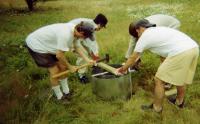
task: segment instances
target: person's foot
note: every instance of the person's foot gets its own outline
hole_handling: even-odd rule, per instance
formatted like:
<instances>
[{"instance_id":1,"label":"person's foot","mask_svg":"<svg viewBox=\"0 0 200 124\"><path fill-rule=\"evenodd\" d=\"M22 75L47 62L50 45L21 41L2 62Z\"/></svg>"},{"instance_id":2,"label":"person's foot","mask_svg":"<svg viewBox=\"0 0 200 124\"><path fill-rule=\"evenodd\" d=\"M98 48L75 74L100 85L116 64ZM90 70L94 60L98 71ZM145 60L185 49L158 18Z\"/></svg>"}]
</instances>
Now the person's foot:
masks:
<instances>
[{"instance_id":1,"label":"person's foot","mask_svg":"<svg viewBox=\"0 0 200 124\"><path fill-rule=\"evenodd\" d=\"M83 77L79 77L80 82L84 84L89 83L89 78L85 76L81 76Z\"/></svg>"},{"instance_id":2,"label":"person's foot","mask_svg":"<svg viewBox=\"0 0 200 124\"><path fill-rule=\"evenodd\" d=\"M180 104L178 104L176 100L176 95L172 95L174 96L170 96L169 95L168 100L171 104L175 105L180 108L184 108L184 103L185 105L184 99L183 102Z\"/></svg>"},{"instance_id":3,"label":"person's foot","mask_svg":"<svg viewBox=\"0 0 200 124\"><path fill-rule=\"evenodd\" d=\"M151 105L143 105L142 104L141 109L145 111L151 110L149 111L154 111L158 113L161 113L162 112L162 108L159 110L155 110L153 104L149 104Z\"/></svg>"},{"instance_id":4,"label":"person's foot","mask_svg":"<svg viewBox=\"0 0 200 124\"><path fill-rule=\"evenodd\" d=\"M73 91L71 91L71 92L67 94L63 93L63 97L62 95L61 99L58 100L57 98L55 102L59 104L64 104L62 105L70 104L70 101L72 97Z\"/></svg>"},{"instance_id":5,"label":"person's foot","mask_svg":"<svg viewBox=\"0 0 200 124\"><path fill-rule=\"evenodd\" d=\"M63 99L66 99L70 101L72 97L73 93L73 91L71 91L71 92L67 94L63 93Z\"/></svg>"},{"instance_id":6,"label":"person's foot","mask_svg":"<svg viewBox=\"0 0 200 124\"><path fill-rule=\"evenodd\" d=\"M68 99L63 95L61 99L59 100L58 101L59 104L64 104L62 105L70 104L70 100Z\"/></svg>"}]
</instances>

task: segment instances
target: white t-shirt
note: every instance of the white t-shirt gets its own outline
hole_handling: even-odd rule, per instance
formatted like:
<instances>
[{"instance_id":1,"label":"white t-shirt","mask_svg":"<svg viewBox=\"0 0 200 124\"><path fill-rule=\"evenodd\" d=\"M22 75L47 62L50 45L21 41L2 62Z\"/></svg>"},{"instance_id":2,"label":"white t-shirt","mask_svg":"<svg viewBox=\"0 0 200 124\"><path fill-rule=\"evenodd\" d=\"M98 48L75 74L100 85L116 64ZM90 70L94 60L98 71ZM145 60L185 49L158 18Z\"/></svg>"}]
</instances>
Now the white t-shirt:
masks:
<instances>
[{"instance_id":1,"label":"white t-shirt","mask_svg":"<svg viewBox=\"0 0 200 124\"><path fill-rule=\"evenodd\" d=\"M74 35L74 27L76 26L70 23L57 23L59 24L54 24L43 27L40 28L35 31L29 35L28 36L26 39L26 43L28 47L32 49L34 51L40 53L47 53L56 54L57 50L65 51L69 51L70 48L73 47L73 42L75 38Z\"/></svg>"},{"instance_id":2,"label":"white t-shirt","mask_svg":"<svg viewBox=\"0 0 200 124\"><path fill-rule=\"evenodd\" d=\"M144 18L147 19L150 23L155 24L157 25L155 26L161 26L168 27L172 28L177 29L180 27L180 21L174 17L172 16L160 14L155 14L157 15L154 15Z\"/></svg>"},{"instance_id":3,"label":"white t-shirt","mask_svg":"<svg viewBox=\"0 0 200 124\"><path fill-rule=\"evenodd\" d=\"M165 27L150 27L152 28L147 28L140 37L137 42L134 51L137 52L142 52L145 50L150 50L150 51L163 57L169 57L174 56L180 53L193 48L198 47L197 43L188 36L185 34L177 30L171 28Z\"/></svg>"},{"instance_id":4,"label":"white t-shirt","mask_svg":"<svg viewBox=\"0 0 200 124\"><path fill-rule=\"evenodd\" d=\"M172 16L161 14L155 14L157 15L152 15L145 18L146 19L151 23L154 24L156 24L157 28L158 26L169 27L175 29L179 29L179 28L181 24L179 20ZM133 51L135 46L135 42L136 40L135 38L131 36L131 39L129 43L129 47L127 51L125 57L127 58L131 56L129 55L131 55Z\"/></svg>"},{"instance_id":5,"label":"white t-shirt","mask_svg":"<svg viewBox=\"0 0 200 124\"><path fill-rule=\"evenodd\" d=\"M97 55L99 51L99 49L98 44L96 40L93 41L92 41L88 38L87 38L83 41L83 45L86 47L92 52ZM95 29L96 28L98 27L95 22L91 19L85 18L76 18L78 19L74 19L70 21L69 22L69 23L73 23L75 25L80 24L82 21L87 22L93 25ZM95 39L96 39L94 33L93 35Z\"/></svg>"}]
</instances>

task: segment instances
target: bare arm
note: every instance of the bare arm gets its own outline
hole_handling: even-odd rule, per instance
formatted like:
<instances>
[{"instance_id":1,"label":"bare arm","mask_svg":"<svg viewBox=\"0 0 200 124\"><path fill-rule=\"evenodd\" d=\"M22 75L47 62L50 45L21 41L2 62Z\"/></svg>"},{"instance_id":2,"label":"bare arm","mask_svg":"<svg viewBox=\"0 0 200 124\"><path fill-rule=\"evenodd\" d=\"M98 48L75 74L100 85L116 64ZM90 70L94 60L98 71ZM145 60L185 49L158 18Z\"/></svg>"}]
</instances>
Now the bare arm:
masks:
<instances>
[{"instance_id":1,"label":"bare arm","mask_svg":"<svg viewBox=\"0 0 200 124\"><path fill-rule=\"evenodd\" d=\"M76 47L75 49L78 54L87 62L91 62L91 59L88 58L79 47Z\"/></svg>"},{"instance_id":2,"label":"bare arm","mask_svg":"<svg viewBox=\"0 0 200 124\"><path fill-rule=\"evenodd\" d=\"M135 65L137 61L138 61L140 57L140 53L136 52L133 52L131 56L130 56L126 62L126 63L123 67L122 65L122 70L126 70L131 66Z\"/></svg>"},{"instance_id":3,"label":"bare arm","mask_svg":"<svg viewBox=\"0 0 200 124\"><path fill-rule=\"evenodd\" d=\"M64 54L64 51L58 50L56 53L56 57L60 63L67 67L68 68L69 68L73 65L69 64L69 63L66 58Z\"/></svg>"}]
</instances>

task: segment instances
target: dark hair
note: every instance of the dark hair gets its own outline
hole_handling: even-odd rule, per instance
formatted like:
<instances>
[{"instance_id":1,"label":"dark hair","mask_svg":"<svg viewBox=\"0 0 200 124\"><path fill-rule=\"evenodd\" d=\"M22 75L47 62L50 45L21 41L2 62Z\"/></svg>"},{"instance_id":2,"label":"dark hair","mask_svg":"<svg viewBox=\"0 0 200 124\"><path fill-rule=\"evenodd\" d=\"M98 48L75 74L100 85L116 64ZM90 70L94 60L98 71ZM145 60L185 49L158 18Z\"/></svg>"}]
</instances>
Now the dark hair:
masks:
<instances>
[{"instance_id":1,"label":"dark hair","mask_svg":"<svg viewBox=\"0 0 200 124\"><path fill-rule=\"evenodd\" d=\"M138 38L138 34L136 30L136 28L134 22L132 22L129 26L129 34L136 38Z\"/></svg>"},{"instance_id":2,"label":"dark hair","mask_svg":"<svg viewBox=\"0 0 200 124\"><path fill-rule=\"evenodd\" d=\"M101 14L99 14L95 17L94 22L97 24L99 24L103 27L105 27L108 21L106 17L104 16L106 15L104 15L100 13Z\"/></svg>"},{"instance_id":3,"label":"dark hair","mask_svg":"<svg viewBox=\"0 0 200 124\"><path fill-rule=\"evenodd\" d=\"M137 29L140 27L149 28L150 27L154 27L157 25L155 24L151 24L148 20L144 19L142 19L136 22L137 23L132 22L129 26L129 34L136 38L137 39L138 38L138 34L136 30Z\"/></svg>"},{"instance_id":4,"label":"dark hair","mask_svg":"<svg viewBox=\"0 0 200 124\"><path fill-rule=\"evenodd\" d=\"M95 30L93 25L87 22L83 22L83 20L81 23L75 26L75 29L79 32L83 32L83 36L84 34L85 38L90 38L93 42L94 38L93 34Z\"/></svg>"}]
</instances>

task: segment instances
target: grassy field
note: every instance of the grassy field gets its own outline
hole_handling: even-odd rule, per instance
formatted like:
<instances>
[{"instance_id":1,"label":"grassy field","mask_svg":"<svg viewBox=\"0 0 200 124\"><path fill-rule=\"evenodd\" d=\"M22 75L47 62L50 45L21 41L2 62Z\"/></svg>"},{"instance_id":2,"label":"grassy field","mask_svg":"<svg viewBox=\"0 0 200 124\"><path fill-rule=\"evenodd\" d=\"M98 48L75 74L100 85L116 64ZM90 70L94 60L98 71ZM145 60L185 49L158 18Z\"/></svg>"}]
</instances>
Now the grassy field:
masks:
<instances>
[{"instance_id":1,"label":"grassy field","mask_svg":"<svg viewBox=\"0 0 200 124\"><path fill-rule=\"evenodd\" d=\"M187 93L185 98L186 102L186 108L182 109L178 109L170 104L165 99L163 114L159 114L152 112L144 112L139 108L142 104L151 102L153 94L152 93L154 85L153 81L153 77L159 64L159 58L151 53L146 52L142 58L142 68L133 76L134 82L133 81L135 94L130 100L126 101L119 100L109 101L104 101L95 96L92 92L92 87L91 83L84 85L80 84L75 74L70 76L70 88L74 90L73 98L69 105L58 104L52 94L49 84L49 79L47 70L38 68L31 59L26 50L22 46L26 37L29 33L42 26L54 23L63 22L67 22L72 19L81 17L94 18L99 13L103 13L107 16L109 21L106 29L96 33L98 42L100 47L100 54L109 53L112 58L111 63L122 63L124 60L124 55L127 48L129 40L128 27L130 22L150 15L160 13L172 15L178 18L181 22L181 30L190 36L199 43L200 37L199 33L200 21L200 4L199 0L114 0L59 0L55 1L39 2L34 12L29 12L25 10L26 6L24 2L20 0L19 3L9 4L4 3L0 9L0 86L0 122L4 123L21 124L31 123L36 124L125 124L200 124L200 117L199 119L200 112L200 62L198 65L193 84L187 87ZM71 63L75 63L76 56L68 53Z\"/></svg>"}]
</instances>

